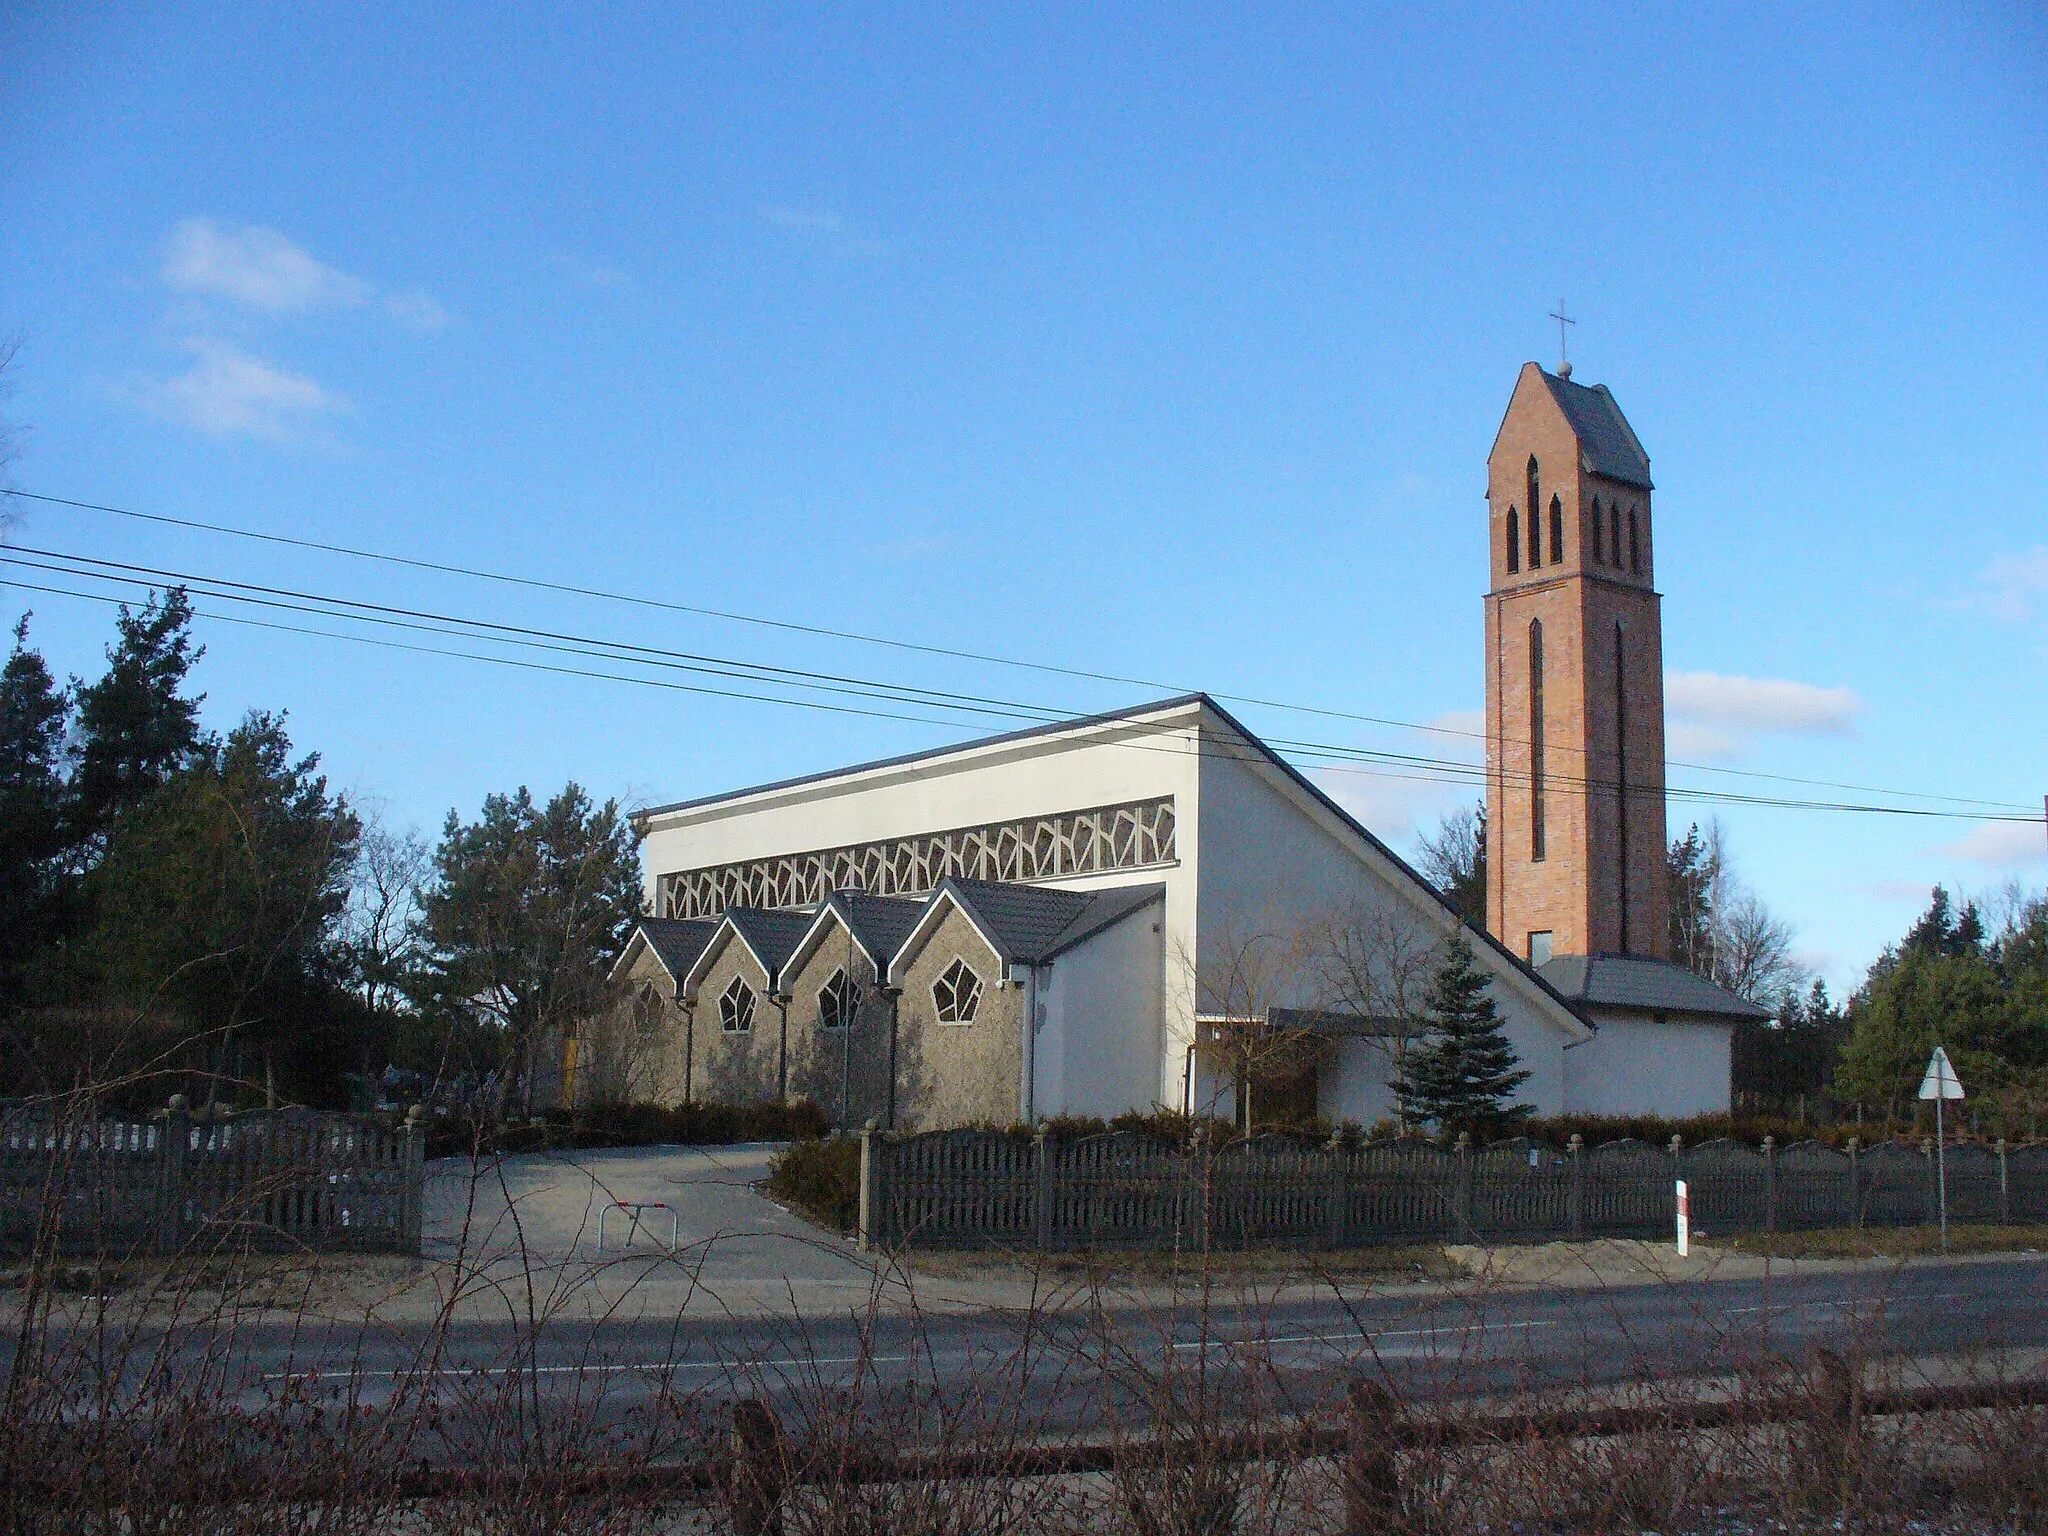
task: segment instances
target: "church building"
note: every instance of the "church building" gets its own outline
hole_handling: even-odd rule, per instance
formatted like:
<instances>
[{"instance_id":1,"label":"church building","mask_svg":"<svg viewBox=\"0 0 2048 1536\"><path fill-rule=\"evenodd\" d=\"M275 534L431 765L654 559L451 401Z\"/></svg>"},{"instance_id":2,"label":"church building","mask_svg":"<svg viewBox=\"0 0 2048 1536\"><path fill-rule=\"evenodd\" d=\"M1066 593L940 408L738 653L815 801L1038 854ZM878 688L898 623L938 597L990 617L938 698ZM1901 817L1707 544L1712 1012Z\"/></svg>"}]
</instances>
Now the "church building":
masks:
<instances>
[{"instance_id":1,"label":"church building","mask_svg":"<svg viewBox=\"0 0 2048 1536\"><path fill-rule=\"evenodd\" d=\"M1166 1108L1271 1119L1277 1111L1371 1124L1391 1113L1400 1053L1414 1037L1412 958L1436 954L1461 919L1416 871L1208 696L1197 694L652 809L641 817L649 911L618 964L630 1005L564 1048L565 1094L673 1102L814 1099L837 1124L922 1128ZM1731 1028L1760 1010L1667 962L1661 636L1653 581L1649 461L1612 396L1525 365L1490 458L1486 666L1489 874L1487 932L1467 931L1528 1080L1519 1092L1539 1112L1692 1114L1729 1106ZM1244 1040L1306 1041L1268 1081Z\"/></svg>"}]
</instances>

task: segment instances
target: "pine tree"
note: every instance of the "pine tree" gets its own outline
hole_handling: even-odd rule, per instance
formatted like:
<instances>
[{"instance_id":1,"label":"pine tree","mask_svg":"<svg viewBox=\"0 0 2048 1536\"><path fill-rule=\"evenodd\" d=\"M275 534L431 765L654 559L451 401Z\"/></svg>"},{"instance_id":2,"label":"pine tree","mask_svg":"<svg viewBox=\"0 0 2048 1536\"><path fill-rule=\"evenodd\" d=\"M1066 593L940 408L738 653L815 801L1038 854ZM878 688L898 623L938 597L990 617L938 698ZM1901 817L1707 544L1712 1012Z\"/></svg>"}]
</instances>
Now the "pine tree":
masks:
<instances>
[{"instance_id":1,"label":"pine tree","mask_svg":"<svg viewBox=\"0 0 2048 1536\"><path fill-rule=\"evenodd\" d=\"M108 671L97 683L77 686L79 743L73 793L79 836L97 839L120 814L139 803L191 760L200 744L198 709L203 697L186 698L180 692L188 672L204 652L193 646L189 631L193 610L183 589L173 587L135 613L122 606L117 622L120 638L107 651Z\"/></svg>"},{"instance_id":2,"label":"pine tree","mask_svg":"<svg viewBox=\"0 0 2048 1536\"><path fill-rule=\"evenodd\" d=\"M1405 1072L1392 1086L1411 1118L1434 1122L1444 1131L1466 1130L1483 1134L1529 1117L1530 1106L1508 1106L1509 1097L1532 1074L1517 1067L1518 1059L1488 992L1489 980L1477 967L1472 947L1461 929L1450 939L1432 985L1427 1005L1429 1034L1424 1044L1410 1052Z\"/></svg>"},{"instance_id":3,"label":"pine tree","mask_svg":"<svg viewBox=\"0 0 2048 1536\"><path fill-rule=\"evenodd\" d=\"M27 614L14 630L14 648L0 674L0 1006L18 999L23 968L50 928L59 853L63 850L64 748L68 703L40 655L27 645Z\"/></svg>"}]
</instances>

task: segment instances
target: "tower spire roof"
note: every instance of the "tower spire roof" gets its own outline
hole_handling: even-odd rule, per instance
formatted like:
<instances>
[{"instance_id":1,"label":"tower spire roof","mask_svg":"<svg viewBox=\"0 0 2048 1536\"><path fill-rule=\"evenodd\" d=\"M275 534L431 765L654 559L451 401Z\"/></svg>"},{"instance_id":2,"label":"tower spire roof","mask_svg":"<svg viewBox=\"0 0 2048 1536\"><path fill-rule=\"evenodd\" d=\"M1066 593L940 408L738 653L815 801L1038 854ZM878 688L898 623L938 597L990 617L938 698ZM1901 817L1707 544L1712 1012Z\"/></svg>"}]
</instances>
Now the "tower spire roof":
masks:
<instances>
[{"instance_id":1,"label":"tower spire roof","mask_svg":"<svg viewBox=\"0 0 2048 1536\"><path fill-rule=\"evenodd\" d=\"M1584 468L1589 472L1630 485L1653 490L1648 456L1609 390L1603 385L1582 386L1566 376L1543 372L1543 378L1578 438Z\"/></svg>"}]
</instances>

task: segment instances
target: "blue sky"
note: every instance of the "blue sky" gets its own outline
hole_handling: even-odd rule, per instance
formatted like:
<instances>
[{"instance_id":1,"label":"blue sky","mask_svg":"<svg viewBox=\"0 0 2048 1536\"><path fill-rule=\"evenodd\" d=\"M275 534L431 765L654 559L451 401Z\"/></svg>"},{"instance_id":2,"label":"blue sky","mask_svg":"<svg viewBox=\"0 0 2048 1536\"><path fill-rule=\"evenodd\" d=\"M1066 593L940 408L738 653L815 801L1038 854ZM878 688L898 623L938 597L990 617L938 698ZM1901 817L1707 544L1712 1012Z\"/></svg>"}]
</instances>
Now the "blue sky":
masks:
<instances>
[{"instance_id":1,"label":"blue sky","mask_svg":"<svg viewBox=\"0 0 2048 1536\"><path fill-rule=\"evenodd\" d=\"M2030 7L1492 10L992 8L440 8L10 6L0 18L0 322L24 335L7 412L25 428L13 482L22 489L1071 668L1455 728L1479 706L1484 459L1519 364L1556 356L1555 302L1569 299L1577 377L1613 387L1655 463L1674 758L1715 766L2040 806L2048 695L2048 24ZM524 671L206 621L201 681L213 722L274 705L341 784L422 828L519 782L661 801L979 734L987 727L862 718ZM25 511L13 544L1076 710L1130 703L1149 691L404 570L46 506ZM1936 879L1975 890L2048 876L2043 829L1732 806L1720 812L1741 871L1796 923L1809 958L1844 982L1912 918ZM1323 782L1398 846L1468 792L1418 780L1324 771ZM110 623L103 606L8 588L58 669L91 674ZM1246 706L1246 722L1271 735L1443 755L1463 740ZM1769 782L1674 769L1674 781L1745 789Z\"/></svg>"}]
</instances>

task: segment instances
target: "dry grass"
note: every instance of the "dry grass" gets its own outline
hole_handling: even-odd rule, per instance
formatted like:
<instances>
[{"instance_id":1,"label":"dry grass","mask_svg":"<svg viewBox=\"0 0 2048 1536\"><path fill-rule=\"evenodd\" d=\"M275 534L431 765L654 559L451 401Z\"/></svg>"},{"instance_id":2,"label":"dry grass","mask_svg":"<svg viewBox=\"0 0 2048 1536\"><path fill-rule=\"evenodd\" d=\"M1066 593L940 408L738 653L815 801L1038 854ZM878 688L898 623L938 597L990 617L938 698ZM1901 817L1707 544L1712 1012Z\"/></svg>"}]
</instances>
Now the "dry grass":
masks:
<instances>
[{"instance_id":1,"label":"dry grass","mask_svg":"<svg viewBox=\"0 0 2048 1536\"><path fill-rule=\"evenodd\" d=\"M1708 1384L1644 1367L1620 1383L1560 1385L1452 1330L1423 1355L1383 1361L1363 1326L1331 1370L1308 1376L1238 1329L1279 1275L1339 1281L1338 1262L1435 1266L1438 1251L1359 1254L1069 1255L1029 1268L1016 1258L919 1256L918 1267L1009 1262L1047 1299L989 1327L977 1352L917 1316L882 1322L879 1284L852 1337L788 1317L773 1342L707 1375L651 1376L606 1365L600 1326L577 1333L578 1282L456 1258L440 1320L406 1337L396 1377L353 1355L334 1374L253 1384L247 1378L247 1313L315 1293L321 1261L240 1260L232 1254L118 1267L130 1306L88 1288L53 1288L71 1260L25 1273L0 1388L0 1530L32 1536L651 1536L672 1530L804 1536L1309 1536L1356 1532L1728 1536L1749 1532L1980 1533L2048 1530L2048 1416L2021 1404L1879 1416L1855 1413L1863 1392L1914 1385L1910 1369L1845 1323L1843 1369L1788 1365L1724 1318ZM463 1338L456 1305L482 1295L500 1302L504 1339L490 1372L450 1363ZM1479 1416L1581 1409L1633 1416L1569 1433L1477 1429ZM1107 1306L1118 1280L1156 1277L1174 1296L1163 1313ZM736 1403L773 1401L774 1417L753 1416L743 1474L732 1463ZM706 1249L666 1260L687 1276L711 1256ZM590 1344L563 1364L564 1337Z\"/></svg>"},{"instance_id":2,"label":"dry grass","mask_svg":"<svg viewBox=\"0 0 2048 1536\"><path fill-rule=\"evenodd\" d=\"M912 1251L902 1256L904 1266L917 1274L946 1279L1014 1278L1034 1275L1107 1284L1189 1281L1207 1277L1219 1282L1324 1283L1334 1280L1447 1280L1463 1276L1467 1270L1447 1256L1441 1244L1375 1246L1324 1252L1309 1250L1210 1250L1114 1249L1033 1254L994 1250Z\"/></svg>"},{"instance_id":3,"label":"dry grass","mask_svg":"<svg viewBox=\"0 0 2048 1536\"><path fill-rule=\"evenodd\" d=\"M1899 1228L1883 1227L1768 1233L1718 1234L1700 1244L1743 1253L1790 1259L1897 1258L1937 1255L1943 1252L1939 1228L1919 1226ZM2048 1226L1950 1225L1946 1252L1953 1254L2003 1252L2048 1253Z\"/></svg>"}]
</instances>

